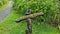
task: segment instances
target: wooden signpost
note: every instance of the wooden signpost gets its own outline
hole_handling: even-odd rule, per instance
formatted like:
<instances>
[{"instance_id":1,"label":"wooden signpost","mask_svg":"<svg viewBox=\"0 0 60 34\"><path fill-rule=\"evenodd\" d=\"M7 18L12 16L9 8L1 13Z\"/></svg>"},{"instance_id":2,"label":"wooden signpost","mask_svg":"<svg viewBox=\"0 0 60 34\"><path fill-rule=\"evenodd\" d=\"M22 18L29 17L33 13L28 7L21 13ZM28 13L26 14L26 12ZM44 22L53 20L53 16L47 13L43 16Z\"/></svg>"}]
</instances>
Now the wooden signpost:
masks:
<instances>
[{"instance_id":1,"label":"wooden signpost","mask_svg":"<svg viewBox=\"0 0 60 34\"><path fill-rule=\"evenodd\" d=\"M31 18L37 17L38 16L42 16L44 14L42 12L38 13L31 14L32 10L31 12L31 9L28 9L26 12L25 16L23 16L17 19L16 20L17 24L19 22L27 19L27 27L26 34L32 34L32 25Z\"/></svg>"}]
</instances>

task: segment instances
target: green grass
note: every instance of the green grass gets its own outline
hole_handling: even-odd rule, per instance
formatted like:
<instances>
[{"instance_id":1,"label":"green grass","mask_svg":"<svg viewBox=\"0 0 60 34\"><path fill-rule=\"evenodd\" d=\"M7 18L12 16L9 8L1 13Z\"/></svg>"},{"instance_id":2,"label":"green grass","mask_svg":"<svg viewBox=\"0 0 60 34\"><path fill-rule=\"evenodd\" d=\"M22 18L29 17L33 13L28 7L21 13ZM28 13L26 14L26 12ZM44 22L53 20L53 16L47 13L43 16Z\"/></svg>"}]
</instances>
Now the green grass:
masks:
<instances>
[{"instance_id":1,"label":"green grass","mask_svg":"<svg viewBox=\"0 0 60 34\"><path fill-rule=\"evenodd\" d=\"M4 19L6 20L3 20L0 24L0 34L25 34L26 26L27 25L26 21L21 21L23 22L17 23L15 22L16 18L20 17L21 16L23 15L19 14L21 15L15 13L17 12L13 11L11 11L13 12ZM31 34L59 34L59 31L55 28L54 28L47 24L41 24L36 21L33 21L32 19L32 28L33 32L32 30L33 33Z\"/></svg>"}]
</instances>

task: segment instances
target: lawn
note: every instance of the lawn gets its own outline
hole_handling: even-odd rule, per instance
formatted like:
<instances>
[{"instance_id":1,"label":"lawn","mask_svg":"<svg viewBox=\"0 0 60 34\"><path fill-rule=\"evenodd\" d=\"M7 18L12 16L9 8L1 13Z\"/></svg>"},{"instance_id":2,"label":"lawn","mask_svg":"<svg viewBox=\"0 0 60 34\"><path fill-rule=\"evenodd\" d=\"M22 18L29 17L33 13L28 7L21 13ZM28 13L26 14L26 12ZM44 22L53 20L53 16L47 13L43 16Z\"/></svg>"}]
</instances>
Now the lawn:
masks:
<instances>
[{"instance_id":1,"label":"lawn","mask_svg":"<svg viewBox=\"0 0 60 34\"><path fill-rule=\"evenodd\" d=\"M26 21L23 21L19 23L16 23L15 21L17 18L22 16L22 14L17 14L16 11L12 11L12 13L7 16L0 24L0 34L25 34L25 31L27 26L25 25L27 25ZM60 34L58 30L55 28L50 26L50 25L42 23L43 24L41 24L36 21L32 20L32 31L33 29L32 34Z\"/></svg>"}]
</instances>

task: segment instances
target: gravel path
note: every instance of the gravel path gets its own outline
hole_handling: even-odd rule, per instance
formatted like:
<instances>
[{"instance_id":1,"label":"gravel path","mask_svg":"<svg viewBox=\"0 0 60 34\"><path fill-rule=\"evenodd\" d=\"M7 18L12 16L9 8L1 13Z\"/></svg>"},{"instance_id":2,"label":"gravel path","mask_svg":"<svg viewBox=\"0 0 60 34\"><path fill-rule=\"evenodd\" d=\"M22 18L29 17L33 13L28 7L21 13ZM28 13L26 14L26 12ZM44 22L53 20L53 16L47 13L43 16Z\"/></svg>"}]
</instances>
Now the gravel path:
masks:
<instances>
[{"instance_id":1,"label":"gravel path","mask_svg":"<svg viewBox=\"0 0 60 34\"><path fill-rule=\"evenodd\" d=\"M8 6L2 10L0 12L0 22L9 14L11 13L13 3L14 2L10 1Z\"/></svg>"}]
</instances>

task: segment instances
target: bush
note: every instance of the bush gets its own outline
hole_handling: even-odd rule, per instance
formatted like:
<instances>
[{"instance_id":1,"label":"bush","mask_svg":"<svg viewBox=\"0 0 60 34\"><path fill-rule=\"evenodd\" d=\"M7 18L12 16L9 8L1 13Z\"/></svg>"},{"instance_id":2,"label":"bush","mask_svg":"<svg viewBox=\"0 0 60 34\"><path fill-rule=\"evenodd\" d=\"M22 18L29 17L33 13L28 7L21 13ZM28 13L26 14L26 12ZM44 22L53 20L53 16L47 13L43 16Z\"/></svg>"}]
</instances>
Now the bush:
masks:
<instances>
[{"instance_id":1,"label":"bush","mask_svg":"<svg viewBox=\"0 0 60 34\"><path fill-rule=\"evenodd\" d=\"M58 18L60 17L58 13L59 13L58 4L58 0L28 0L30 1L24 0L13 0L14 2L14 6L13 7L18 13L23 14L25 13L27 8L28 8L32 9L32 13L41 12L45 13L44 14L44 16L38 17L37 21L44 22L59 22L60 19Z\"/></svg>"}]
</instances>

